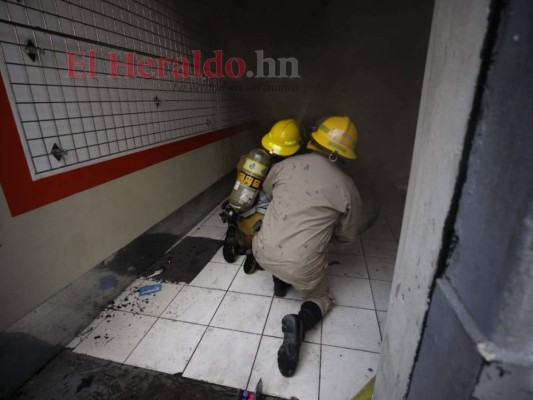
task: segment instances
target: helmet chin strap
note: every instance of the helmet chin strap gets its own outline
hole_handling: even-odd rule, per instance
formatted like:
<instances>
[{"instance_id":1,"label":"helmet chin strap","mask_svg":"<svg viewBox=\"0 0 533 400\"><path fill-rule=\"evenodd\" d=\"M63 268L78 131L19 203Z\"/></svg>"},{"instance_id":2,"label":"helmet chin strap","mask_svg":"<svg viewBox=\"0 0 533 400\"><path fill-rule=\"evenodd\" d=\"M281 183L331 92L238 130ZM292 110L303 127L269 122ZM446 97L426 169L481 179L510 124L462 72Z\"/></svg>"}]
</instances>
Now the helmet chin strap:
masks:
<instances>
[{"instance_id":1,"label":"helmet chin strap","mask_svg":"<svg viewBox=\"0 0 533 400\"><path fill-rule=\"evenodd\" d=\"M338 159L337 152L332 152L334 153L330 153L328 157L329 161L333 162L333 163L337 161Z\"/></svg>"}]
</instances>

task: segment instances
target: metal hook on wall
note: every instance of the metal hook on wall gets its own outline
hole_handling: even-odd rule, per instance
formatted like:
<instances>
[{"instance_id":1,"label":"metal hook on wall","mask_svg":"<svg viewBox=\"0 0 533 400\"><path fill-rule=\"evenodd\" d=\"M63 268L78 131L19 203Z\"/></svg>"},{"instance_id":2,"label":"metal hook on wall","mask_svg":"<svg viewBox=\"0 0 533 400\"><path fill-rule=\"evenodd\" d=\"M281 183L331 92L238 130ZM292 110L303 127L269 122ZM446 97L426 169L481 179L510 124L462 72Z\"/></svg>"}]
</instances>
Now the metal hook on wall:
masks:
<instances>
[{"instance_id":1,"label":"metal hook on wall","mask_svg":"<svg viewBox=\"0 0 533 400\"><path fill-rule=\"evenodd\" d=\"M34 43L30 38L26 42L24 49L25 54L33 61L31 62L35 62L39 54L44 54L46 50L36 47Z\"/></svg>"}]
</instances>

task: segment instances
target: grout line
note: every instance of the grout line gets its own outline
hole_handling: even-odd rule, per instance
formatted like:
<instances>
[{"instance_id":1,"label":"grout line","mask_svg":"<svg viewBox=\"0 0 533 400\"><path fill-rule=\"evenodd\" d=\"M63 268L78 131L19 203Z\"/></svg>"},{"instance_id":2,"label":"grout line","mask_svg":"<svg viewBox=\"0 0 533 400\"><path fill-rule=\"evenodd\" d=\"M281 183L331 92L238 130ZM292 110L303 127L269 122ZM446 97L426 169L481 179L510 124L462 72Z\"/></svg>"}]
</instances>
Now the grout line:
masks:
<instances>
[{"instance_id":1,"label":"grout line","mask_svg":"<svg viewBox=\"0 0 533 400\"><path fill-rule=\"evenodd\" d=\"M153 322L142 337L137 343L131 351L124 360L123 362L122 360L122 364L126 364L126 362L127 360L139 345L141 341L145 340L144 339L153 327L158 320L160 318L154 317L151 318L155 318L154 322ZM145 315L140 315L143 316Z\"/></svg>"},{"instance_id":2,"label":"grout line","mask_svg":"<svg viewBox=\"0 0 533 400\"><path fill-rule=\"evenodd\" d=\"M188 367L188 366L194 357L194 353L195 354L207 331L211 325L210 325L224 300L228 292L228 290L225 290L225 293L212 316L208 324L196 346L185 366L183 369L183 373L186 373L185 372ZM228 288L231 287L232 284L238 272L238 268ZM218 328L221 329L223 328Z\"/></svg>"},{"instance_id":3,"label":"grout line","mask_svg":"<svg viewBox=\"0 0 533 400\"><path fill-rule=\"evenodd\" d=\"M375 299L374 292L372 285L369 278L369 281L374 308L374 313L378 327L378 330L380 335L380 339L381 345L383 341L383 337L377 313L378 310L375 308L377 307ZM365 267L366 265L368 275L370 276L367 260L365 255ZM364 253L364 249L363 247L363 251Z\"/></svg>"},{"instance_id":4,"label":"grout line","mask_svg":"<svg viewBox=\"0 0 533 400\"><path fill-rule=\"evenodd\" d=\"M158 315L158 319L161 319L161 317L170 306L179 294L184 289L185 285L181 284L179 285L181 286L180 288L176 294L167 305L163 310L159 316Z\"/></svg>"},{"instance_id":5,"label":"grout line","mask_svg":"<svg viewBox=\"0 0 533 400\"><path fill-rule=\"evenodd\" d=\"M380 355L380 352L372 351L363 349L346 347L342 346L327 344L322 343L322 346L330 347L335 348L349 350L359 351L367 353L375 354Z\"/></svg>"},{"instance_id":6,"label":"grout line","mask_svg":"<svg viewBox=\"0 0 533 400\"><path fill-rule=\"evenodd\" d=\"M184 286L180 285L181 286L178 291L175 295L170 301L158 317L154 317L157 319L154 322L139 341L137 343L132 350L124 360L122 364L126 364L126 362L131 355L133 353L148 334L157 322L159 321L160 317L168 307L181 291L182 290ZM138 314L144 316L150 316L148 315ZM143 282L147 280L145 278L145 280ZM134 315L138 315L136 314L134 313Z\"/></svg>"},{"instance_id":7,"label":"grout line","mask_svg":"<svg viewBox=\"0 0 533 400\"><path fill-rule=\"evenodd\" d=\"M77 338L93 323L98 319L101 319L100 323L91 330L84 335L83 339L81 339L77 346L76 346L70 350L74 350L84 342L87 338L93 331L99 327L105 318L99 318L103 313L113 311L121 311L123 310L118 310L112 307L106 306L83 330L73 340ZM123 295L123 293L127 291L129 287L133 285L134 281L122 292L118 295L112 300L114 302L118 298ZM143 278L138 278L135 280L140 280L139 287L146 280Z\"/></svg>"},{"instance_id":8,"label":"grout line","mask_svg":"<svg viewBox=\"0 0 533 400\"><path fill-rule=\"evenodd\" d=\"M208 214L188 231L179 239L170 248L166 250L164 254L168 253L173 249L182 241L187 237L192 235L195 231L202 227L204 222L212 216L213 211L210 211L209 214ZM214 209L216 210L220 205L219 205ZM214 239L217 240L221 240L219 239Z\"/></svg>"},{"instance_id":9,"label":"grout line","mask_svg":"<svg viewBox=\"0 0 533 400\"><path fill-rule=\"evenodd\" d=\"M261 334L252 332L235 329L228 328L224 327L212 326L202 324L176 320L169 319L172 321L187 323L199 326L202 326L206 328L210 328L228 331L234 332L241 333L258 336L262 336ZM166 318L161 318L164 319L168 319ZM264 335L267 336L269 335Z\"/></svg>"},{"instance_id":10,"label":"grout line","mask_svg":"<svg viewBox=\"0 0 533 400\"><path fill-rule=\"evenodd\" d=\"M159 319L171 321L178 322L200 326L202 326L206 328L209 326L198 322L196 322L188 321L180 319L173 318L167 317L160 317Z\"/></svg>"},{"instance_id":11,"label":"grout line","mask_svg":"<svg viewBox=\"0 0 533 400\"><path fill-rule=\"evenodd\" d=\"M257 347L256 354L255 354L251 369L249 375L246 386L246 390L249 387L254 367L255 366L260 347L264 336L265 336L264 333L268 319L269 318L273 303L274 296L272 293L269 309L266 315L266 317L263 326L259 343Z\"/></svg>"},{"instance_id":12,"label":"grout line","mask_svg":"<svg viewBox=\"0 0 533 400\"><path fill-rule=\"evenodd\" d=\"M368 280L372 281L376 281L385 282L392 283L392 280L380 279L378 279L372 278Z\"/></svg>"},{"instance_id":13,"label":"grout line","mask_svg":"<svg viewBox=\"0 0 533 400\"><path fill-rule=\"evenodd\" d=\"M226 292L234 293L253 296L264 297L272 297L266 295L250 293L241 292L228 289L213 288L188 284L187 286L205 289L225 291ZM353 306L347 305L335 304L339 307L344 307L348 308L365 310L374 311L376 308L368 308L357 306ZM280 297L279 299L295 301L299 301L302 302L306 300L302 299L296 299L292 298ZM369 278L364 280L368 281L370 286L371 286ZM392 282L390 281L382 281L385 282ZM362 279L360 278L354 278L357 279ZM377 310L380 311L385 311L383 310ZM231 286L233 282L229 285Z\"/></svg>"},{"instance_id":14,"label":"grout line","mask_svg":"<svg viewBox=\"0 0 533 400\"><path fill-rule=\"evenodd\" d=\"M327 271L326 273L328 277L341 278L349 278L354 279L367 280L372 279L368 276L352 276L345 274L347 273L343 273L332 271ZM354 266L349 264L348 263L347 267L351 268ZM328 267L329 270L332 267Z\"/></svg>"}]
</instances>

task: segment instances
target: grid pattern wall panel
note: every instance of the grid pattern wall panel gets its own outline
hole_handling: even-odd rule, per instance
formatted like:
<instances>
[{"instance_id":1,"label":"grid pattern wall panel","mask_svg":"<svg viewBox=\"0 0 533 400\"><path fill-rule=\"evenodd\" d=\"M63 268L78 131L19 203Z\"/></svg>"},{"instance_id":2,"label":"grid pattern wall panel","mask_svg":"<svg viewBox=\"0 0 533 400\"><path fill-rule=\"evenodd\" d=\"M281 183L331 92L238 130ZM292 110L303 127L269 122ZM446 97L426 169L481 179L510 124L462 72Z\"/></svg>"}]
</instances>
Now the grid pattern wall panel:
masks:
<instances>
[{"instance_id":1,"label":"grid pattern wall panel","mask_svg":"<svg viewBox=\"0 0 533 400\"><path fill-rule=\"evenodd\" d=\"M164 63L161 77L156 66L143 68L153 77L141 78L134 69L135 78L128 77L128 60L137 64L141 58L169 58L184 57L191 62L190 73L193 74L193 51L200 50L204 59L214 55L208 39L193 22L183 19L172 3L153 0L0 0L0 70L9 95L30 169L35 179L197 135L246 122L250 114L248 107L236 94L225 91L221 80L199 77L175 78L171 72L174 67L171 63ZM76 75L86 74L84 78L67 77L69 52L82 52L88 55L91 50L93 55L96 77L90 77L90 59L77 57ZM122 64L118 69L118 78L111 75L112 52Z\"/></svg>"}]
</instances>

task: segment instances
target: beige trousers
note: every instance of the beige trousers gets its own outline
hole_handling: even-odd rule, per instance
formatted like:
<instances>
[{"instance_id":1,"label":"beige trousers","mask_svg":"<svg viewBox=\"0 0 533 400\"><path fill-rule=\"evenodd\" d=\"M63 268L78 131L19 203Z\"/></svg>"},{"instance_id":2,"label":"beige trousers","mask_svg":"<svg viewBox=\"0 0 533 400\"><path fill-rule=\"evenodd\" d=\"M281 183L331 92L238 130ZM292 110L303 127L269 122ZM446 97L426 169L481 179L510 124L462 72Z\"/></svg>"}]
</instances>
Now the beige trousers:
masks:
<instances>
[{"instance_id":1,"label":"beige trousers","mask_svg":"<svg viewBox=\"0 0 533 400\"><path fill-rule=\"evenodd\" d=\"M281 268L269 264L268 262L262 263L258 260L263 269L271 273L278 278L294 287L302 296L305 300L314 302L320 307L323 317L330 311L335 302L335 298L329 289L326 271L326 262L321 266L303 268L299 268L295 270L291 270L291 268Z\"/></svg>"}]
</instances>

